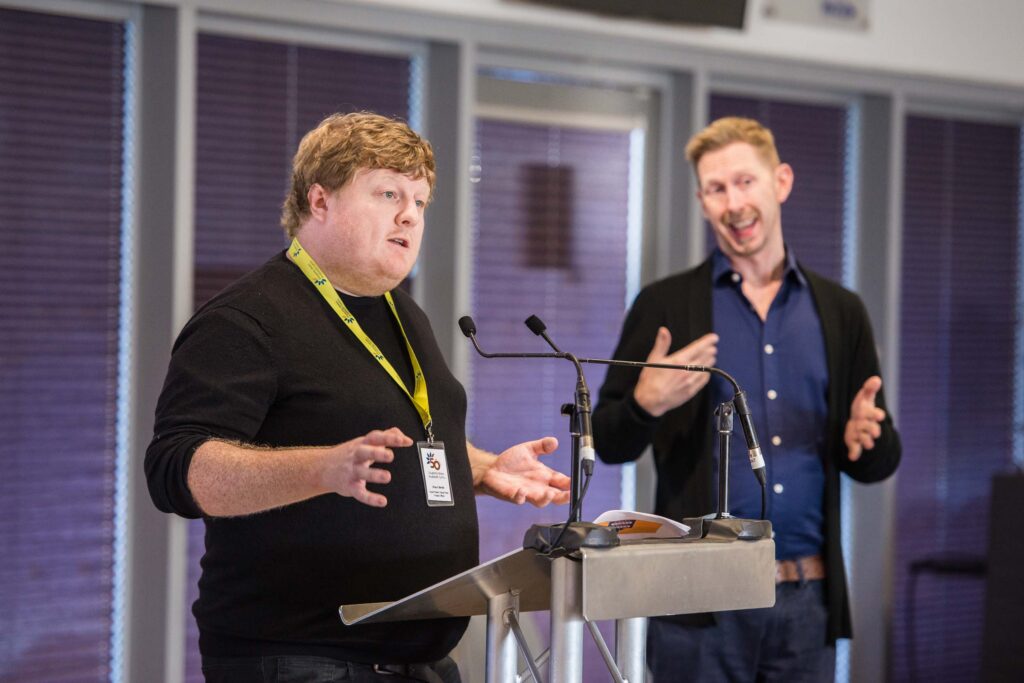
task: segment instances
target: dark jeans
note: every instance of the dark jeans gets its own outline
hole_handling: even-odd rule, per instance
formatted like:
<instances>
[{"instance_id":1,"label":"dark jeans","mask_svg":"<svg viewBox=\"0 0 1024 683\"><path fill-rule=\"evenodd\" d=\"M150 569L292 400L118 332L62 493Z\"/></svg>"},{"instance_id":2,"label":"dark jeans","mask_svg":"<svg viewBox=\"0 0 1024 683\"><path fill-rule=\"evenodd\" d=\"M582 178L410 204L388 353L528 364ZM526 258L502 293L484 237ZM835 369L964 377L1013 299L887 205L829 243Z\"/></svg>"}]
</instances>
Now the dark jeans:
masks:
<instances>
[{"instance_id":1,"label":"dark jeans","mask_svg":"<svg viewBox=\"0 0 1024 683\"><path fill-rule=\"evenodd\" d=\"M376 672L372 665L347 662L326 657L289 655L283 656L228 658L203 658L202 668L206 683L328 683L339 681L354 683L407 683L413 681L426 681L430 683L460 683L459 671L453 660L447 657L428 666L437 677Z\"/></svg>"},{"instance_id":2,"label":"dark jeans","mask_svg":"<svg viewBox=\"0 0 1024 683\"><path fill-rule=\"evenodd\" d=\"M716 624L708 626L688 626L661 619L651 619L649 623L647 660L655 683L665 683L681 681L705 683L765 683L775 681L789 683L830 683L834 680L835 647L827 643L826 629L827 619L823 580L804 582L789 582L776 585L776 605L771 608L715 613Z\"/></svg>"}]
</instances>

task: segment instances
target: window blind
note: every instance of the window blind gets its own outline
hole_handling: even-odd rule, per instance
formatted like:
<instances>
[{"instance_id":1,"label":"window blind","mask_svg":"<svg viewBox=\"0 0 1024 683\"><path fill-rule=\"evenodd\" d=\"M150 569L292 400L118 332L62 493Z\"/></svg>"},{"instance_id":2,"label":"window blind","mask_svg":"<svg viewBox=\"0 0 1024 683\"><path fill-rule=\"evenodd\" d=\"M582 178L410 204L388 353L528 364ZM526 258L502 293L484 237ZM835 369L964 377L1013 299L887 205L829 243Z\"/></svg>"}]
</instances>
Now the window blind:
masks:
<instances>
[{"instance_id":1,"label":"window blind","mask_svg":"<svg viewBox=\"0 0 1024 683\"><path fill-rule=\"evenodd\" d=\"M0 443L0 535L3 561L0 570L0 679L25 682L96 681L109 676L113 584L114 494L115 490L120 247L125 25L118 23L0 9L0 243Z\"/></svg>"},{"instance_id":2,"label":"window blind","mask_svg":"<svg viewBox=\"0 0 1024 683\"><path fill-rule=\"evenodd\" d=\"M895 542L895 592L891 674L894 680L974 681L980 674L984 582L969 573L920 573L913 592L910 567L914 561L985 555L991 477L1012 463L1014 357L1018 263L1020 127L911 115L906 121L901 304L901 359L900 424L904 453L897 482Z\"/></svg>"},{"instance_id":3,"label":"window blind","mask_svg":"<svg viewBox=\"0 0 1024 683\"><path fill-rule=\"evenodd\" d=\"M547 351L546 345L526 328L522 321L534 313L547 323L550 335L560 346L582 356L609 357L620 332L626 289L626 260L629 159L629 133L481 120L476 129L481 172L473 198L473 275L472 306L481 342L486 349ZM568 418L560 414L560 405L572 401L576 374L570 363L560 360L487 360L474 356L471 361L472 392L469 425L470 438L479 446L496 452L527 439L554 434L562 444L551 465L569 472ZM520 546L524 531L533 523L564 521L567 509L511 508L506 504L484 498L478 501L481 529L481 557L485 560ZM597 463L583 513L585 519L620 505L620 469ZM584 369L594 396L604 380L604 367L590 365ZM548 226L546 237L537 226Z\"/></svg>"},{"instance_id":4,"label":"window blind","mask_svg":"<svg viewBox=\"0 0 1024 683\"><path fill-rule=\"evenodd\" d=\"M279 227L280 208L290 181L292 157L302 136L330 113L366 110L407 119L410 75L408 58L353 53L201 33L198 40L196 185L195 302L197 306L285 246L285 235Z\"/></svg>"},{"instance_id":5,"label":"window blind","mask_svg":"<svg viewBox=\"0 0 1024 683\"><path fill-rule=\"evenodd\" d=\"M546 344L528 330L522 322L533 313L546 322L550 335L560 347L581 356L610 357L621 328L626 290L627 242L630 154L630 132L525 124L486 119L477 123L476 141L480 170L473 197L473 277L471 304L481 343L488 350L548 351ZM559 455L545 459L548 464L568 474L571 448L568 418L560 414L561 404L573 401L576 379L574 367L565 360L484 359L471 357L471 393L468 433L474 444L496 452L528 439L554 434L560 441ZM481 560L485 561L521 546L524 534L532 523L564 523L569 513L567 506L541 508L519 507L483 496L477 500ZM621 467L596 463L581 517L589 521L605 510L621 508ZM591 639L584 639L584 681L606 680L608 674ZM604 366L585 366L593 401L605 377ZM547 637L548 621L540 614L533 616L542 639ZM605 639L614 637L604 628Z\"/></svg>"}]
</instances>

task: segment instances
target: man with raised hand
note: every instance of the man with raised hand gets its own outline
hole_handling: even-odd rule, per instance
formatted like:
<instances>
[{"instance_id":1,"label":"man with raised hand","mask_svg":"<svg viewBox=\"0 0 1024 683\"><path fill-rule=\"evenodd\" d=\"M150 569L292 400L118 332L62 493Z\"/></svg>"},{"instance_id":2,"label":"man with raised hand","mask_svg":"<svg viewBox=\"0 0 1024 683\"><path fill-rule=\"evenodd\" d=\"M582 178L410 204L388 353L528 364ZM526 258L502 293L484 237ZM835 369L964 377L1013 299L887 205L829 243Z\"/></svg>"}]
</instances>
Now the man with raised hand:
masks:
<instances>
[{"instance_id":1,"label":"man with raised hand","mask_svg":"<svg viewBox=\"0 0 1024 683\"><path fill-rule=\"evenodd\" d=\"M698 181L697 195L718 246L702 265L652 284L640 293L626 317L615 358L663 363L717 365L735 376L746 392L767 465L769 518L774 528L777 555L776 602L774 608L650 619L647 659L655 680L825 682L834 678L835 639L852 635L840 541L840 472L862 482L882 481L897 468L901 452L899 438L886 411L878 360L868 315L859 297L801 265L782 237L782 206L794 185L794 169L780 161L771 132L755 120L731 117L715 121L691 139L686 151ZM733 398L732 386L716 376L663 369L611 367L600 392L593 419L596 450L604 462L619 463L635 460L652 444L657 474L656 513L675 519L703 515L717 508L714 407ZM734 517L760 517L760 489L745 457L730 460L730 508Z\"/></svg>"},{"instance_id":2,"label":"man with raised hand","mask_svg":"<svg viewBox=\"0 0 1024 683\"><path fill-rule=\"evenodd\" d=\"M337 616L338 605L396 600L474 566L478 561L478 534L474 492L538 506L568 501L569 478L538 462L558 447L554 437L519 444L496 456L474 447L465 437L466 393L446 365L423 311L398 287L417 259L435 179L431 146L401 122L368 113L330 116L304 137L294 158L292 180L281 221L292 242L288 249L222 291L196 313L178 336L157 410L155 433L144 462L149 489L158 509L205 521L206 533L198 600L192 608L198 622L204 673L209 681L458 681L458 670L447 655L463 635L468 619L453 618L344 627Z\"/></svg>"}]
</instances>

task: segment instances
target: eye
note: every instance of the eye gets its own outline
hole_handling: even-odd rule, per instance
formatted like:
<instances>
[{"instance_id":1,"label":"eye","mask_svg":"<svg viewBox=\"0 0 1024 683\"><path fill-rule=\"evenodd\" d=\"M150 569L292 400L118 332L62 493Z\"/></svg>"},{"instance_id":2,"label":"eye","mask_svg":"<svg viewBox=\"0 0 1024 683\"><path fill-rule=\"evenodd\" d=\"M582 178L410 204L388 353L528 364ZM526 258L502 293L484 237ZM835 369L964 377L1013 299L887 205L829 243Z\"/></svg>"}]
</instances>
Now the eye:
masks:
<instances>
[{"instance_id":1,"label":"eye","mask_svg":"<svg viewBox=\"0 0 1024 683\"><path fill-rule=\"evenodd\" d=\"M421 209L425 208L426 204L426 202L422 200L416 200L416 206Z\"/></svg>"},{"instance_id":2,"label":"eye","mask_svg":"<svg viewBox=\"0 0 1024 683\"><path fill-rule=\"evenodd\" d=\"M398 196L396 192L390 190L386 190L382 193L385 198L390 200L397 199Z\"/></svg>"}]
</instances>

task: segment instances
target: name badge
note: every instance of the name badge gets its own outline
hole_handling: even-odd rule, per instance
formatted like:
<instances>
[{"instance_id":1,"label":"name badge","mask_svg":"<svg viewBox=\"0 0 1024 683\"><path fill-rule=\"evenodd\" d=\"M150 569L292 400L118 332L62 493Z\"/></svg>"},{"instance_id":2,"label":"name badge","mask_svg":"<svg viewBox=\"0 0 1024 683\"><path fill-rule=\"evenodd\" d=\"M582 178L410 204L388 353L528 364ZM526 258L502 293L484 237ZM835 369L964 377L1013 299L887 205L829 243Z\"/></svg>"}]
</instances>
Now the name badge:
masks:
<instances>
[{"instance_id":1,"label":"name badge","mask_svg":"<svg viewBox=\"0 0 1024 683\"><path fill-rule=\"evenodd\" d=\"M418 442L417 447L424 483L427 505L432 507L437 506L454 506L452 489L450 483L449 470L443 442L434 442Z\"/></svg>"}]
</instances>

